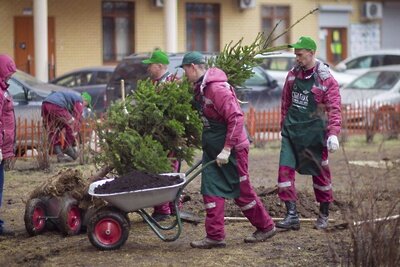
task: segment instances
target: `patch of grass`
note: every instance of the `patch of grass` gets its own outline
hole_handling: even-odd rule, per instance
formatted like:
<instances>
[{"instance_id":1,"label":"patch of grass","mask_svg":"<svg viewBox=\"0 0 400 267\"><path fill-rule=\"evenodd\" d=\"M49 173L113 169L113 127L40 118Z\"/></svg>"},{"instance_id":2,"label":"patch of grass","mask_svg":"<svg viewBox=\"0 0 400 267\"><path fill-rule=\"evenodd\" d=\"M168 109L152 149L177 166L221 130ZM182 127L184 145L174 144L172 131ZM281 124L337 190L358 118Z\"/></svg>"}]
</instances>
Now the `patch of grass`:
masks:
<instances>
[{"instance_id":1,"label":"patch of grass","mask_svg":"<svg viewBox=\"0 0 400 267\"><path fill-rule=\"evenodd\" d=\"M357 148L361 147L366 148L370 147L372 149L376 148L377 145L382 145L382 143L386 146L400 146L400 139L389 139L391 140L386 139L383 135L379 134L378 133L375 137L373 142L369 143L366 142L365 135L355 135L348 137L348 138L342 145L348 148Z\"/></svg>"}]
</instances>

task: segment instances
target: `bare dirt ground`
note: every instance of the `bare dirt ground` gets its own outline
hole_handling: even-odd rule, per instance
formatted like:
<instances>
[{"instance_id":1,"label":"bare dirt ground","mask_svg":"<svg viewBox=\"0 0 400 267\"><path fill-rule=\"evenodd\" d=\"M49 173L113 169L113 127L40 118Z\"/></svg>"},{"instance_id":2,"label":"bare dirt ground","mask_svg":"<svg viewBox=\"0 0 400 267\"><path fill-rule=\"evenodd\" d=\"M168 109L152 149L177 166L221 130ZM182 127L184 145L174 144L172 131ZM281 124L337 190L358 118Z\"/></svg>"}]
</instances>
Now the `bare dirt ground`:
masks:
<instances>
[{"instance_id":1,"label":"bare dirt ground","mask_svg":"<svg viewBox=\"0 0 400 267\"><path fill-rule=\"evenodd\" d=\"M25 202L31 192L41 183L67 165L53 163L51 172L36 171L33 167L35 162L19 160L16 162L15 169L6 173L5 186L1 211L1 218L6 222L8 227L16 232L16 237L0 237L0 266L189 266L333 266L348 265L351 242L349 230L336 229L333 225L343 222L343 211L356 199L363 199L372 188L380 190L383 197L380 201L390 204L400 199L399 161L400 157L400 140L382 141L377 140L369 146L361 138L352 140L342 146L342 150L330 156L329 162L333 176L334 193L336 200L331 209L331 218L335 220L328 231L318 231L313 229L313 223L303 222L299 231L280 232L270 240L257 244L245 244L242 239L256 230L246 221L242 222L226 221L227 247L222 249L202 250L190 248L189 242L204 237L204 223L196 225L185 222L181 236L175 242L162 242L136 213L130 213L131 226L128 240L120 249L112 251L99 251L89 242L86 232L76 236L63 237L58 231L51 231L32 237L27 234L24 225ZM283 217L285 212L284 206L270 188L275 187L279 154L279 142L268 143L264 148L252 148L250 158L250 173L252 182L272 217ZM298 207L302 218L315 218L318 210L313 194L311 177L298 175L296 179L299 196ZM184 209L203 217L204 213L201 196L198 192L200 179L196 178L185 190L192 200L184 204ZM227 201L225 215L233 217L241 216L240 211L231 201ZM82 170L86 178L95 170L93 166L72 164L66 166ZM364 163L358 161L369 161L366 167ZM352 164L348 161L357 161Z\"/></svg>"}]
</instances>

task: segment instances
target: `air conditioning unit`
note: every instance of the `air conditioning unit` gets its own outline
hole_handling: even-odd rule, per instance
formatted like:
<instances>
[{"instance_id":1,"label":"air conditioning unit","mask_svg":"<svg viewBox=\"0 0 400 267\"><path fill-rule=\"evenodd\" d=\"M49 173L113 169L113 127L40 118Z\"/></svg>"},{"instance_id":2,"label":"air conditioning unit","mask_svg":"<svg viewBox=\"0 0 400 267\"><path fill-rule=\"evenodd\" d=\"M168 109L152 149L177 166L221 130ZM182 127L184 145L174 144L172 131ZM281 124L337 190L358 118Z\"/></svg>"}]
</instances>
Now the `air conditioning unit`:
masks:
<instances>
[{"instance_id":1,"label":"air conditioning unit","mask_svg":"<svg viewBox=\"0 0 400 267\"><path fill-rule=\"evenodd\" d=\"M382 7L382 3L378 2L364 2L362 8L362 13L363 17L370 20L381 19L383 15Z\"/></svg>"},{"instance_id":2,"label":"air conditioning unit","mask_svg":"<svg viewBox=\"0 0 400 267\"><path fill-rule=\"evenodd\" d=\"M238 0L238 5L240 9L245 9L254 8L256 4L256 0Z\"/></svg>"},{"instance_id":3,"label":"air conditioning unit","mask_svg":"<svg viewBox=\"0 0 400 267\"><path fill-rule=\"evenodd\" d=\"M152 0L153 2L153 6L159 8L165 7L164 6L164 0Z\"/></svg>"}]
</instances>

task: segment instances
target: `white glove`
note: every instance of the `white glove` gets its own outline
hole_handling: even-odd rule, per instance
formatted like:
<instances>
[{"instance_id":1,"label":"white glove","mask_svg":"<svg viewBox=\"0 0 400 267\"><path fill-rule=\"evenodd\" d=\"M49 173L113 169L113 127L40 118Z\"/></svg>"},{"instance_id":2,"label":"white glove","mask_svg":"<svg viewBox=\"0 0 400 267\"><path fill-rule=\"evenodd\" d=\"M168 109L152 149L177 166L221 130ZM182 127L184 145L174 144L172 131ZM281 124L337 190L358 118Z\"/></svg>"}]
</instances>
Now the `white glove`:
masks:
<instances>
[{"instance_id":1,"label":"white glove","mask_svg":"<svg viewBox=\"0 0 400 267\"><path fill-rule=\"evenodd\" d=\"M67 123L70 125L72 125L74 123L75 119L76 118L72 117L71 118Z\"/></svg>"},{"instance_id":2,"label":"white glove","mask_svg":"<svg viewBox=\"0 0 400 267\"><path fill-rule=\"evenodd\" d=\"M2 150L0 148L0 164L3 159Z\"/></svg>"},{"instance_id":3,"label":"white glove","mask_svg":"<svg viewBox=\"0 0 400 267\"><path fill-rule=\"evenodd\" d=\"M327 142L327 147L329 152L332 153L339 149L339 142L337 136L333 135L332 135L328 137Z\"/></svg>"},{"instance_id":4,"label":"white glove","mask_svg":"<svg viewBox=\"0 0 400 267\"><path fill-rule=\"evenodd\" d=\"M231 152L229 148L224 148L217 157L216 162L219 167L220 167L224 164L227 164L229 160L229 157Z\"/></svg>"}]
</instances>

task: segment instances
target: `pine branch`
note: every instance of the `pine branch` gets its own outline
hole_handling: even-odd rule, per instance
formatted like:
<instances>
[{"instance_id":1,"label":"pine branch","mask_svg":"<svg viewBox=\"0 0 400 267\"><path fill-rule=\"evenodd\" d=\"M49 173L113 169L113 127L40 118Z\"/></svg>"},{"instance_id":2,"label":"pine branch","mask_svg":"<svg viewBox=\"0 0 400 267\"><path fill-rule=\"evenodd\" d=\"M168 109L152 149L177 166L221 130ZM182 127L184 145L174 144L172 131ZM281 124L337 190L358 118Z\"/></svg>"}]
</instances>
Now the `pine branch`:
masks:
<instances>
[{"instance_id":1,"label":"pine branch","mask_svg":"<svg viewBox=\"0 0 400 267\"><path fill-rule=\"evenodd\" d=\"M295 26L303 20L308 16L319 10L319 8L314 8L316 9L312 10L305 15L294 23L294 24L291 25L275 38L272 41L272 42L276 40L287 33Z\"/></svg>"},{"instance_id":2,"label":"pine branch","mask_svg":"<svg viewBox=\"0 0 400 267\"><path fill-rule=\"evenodd\" d=\"M272 47L269 46L279 38L289 32L292 28L303 20L308 16L319 10L317 8L308 12L308 13L291 25L283 32L276 37L272 37L280 22L278 22L266 38L264 33L258 33L256 37L252 43L248 45L243 45L243 37L235 43L232 41L225 45L222 51L215 57L210 58L207 63L209 67L217 67L223 70L227 74L229 83L236 88L241 87L243 83L253 75L252 69L260 63L261 59L255 57L260 54L267 54L276 51L288 49L288 44Z\"/></svg>"}]
</instances>

